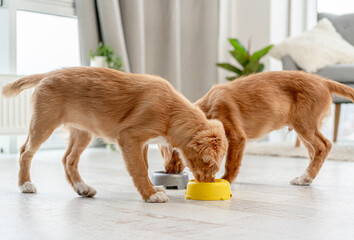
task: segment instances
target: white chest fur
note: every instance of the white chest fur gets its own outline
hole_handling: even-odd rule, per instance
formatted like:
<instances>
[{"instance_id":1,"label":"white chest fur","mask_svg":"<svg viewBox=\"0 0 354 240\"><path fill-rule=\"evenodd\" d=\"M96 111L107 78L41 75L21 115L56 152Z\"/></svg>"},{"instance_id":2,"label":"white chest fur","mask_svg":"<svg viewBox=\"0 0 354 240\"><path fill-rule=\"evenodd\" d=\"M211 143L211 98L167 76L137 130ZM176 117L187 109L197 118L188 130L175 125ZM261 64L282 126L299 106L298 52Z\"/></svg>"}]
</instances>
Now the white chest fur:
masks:
<instances>
[{"instance_id":1,"label":"white chest fur","mask_svg":"<svg viewBox=\"0 0 354 240\"><path fill-rule=\"evenodd\" d=\"M165 146L169 144L168 143L164 137L160 136L158 137L149 139L145 144L160 144Z\"/></svg>"}]
</instances>

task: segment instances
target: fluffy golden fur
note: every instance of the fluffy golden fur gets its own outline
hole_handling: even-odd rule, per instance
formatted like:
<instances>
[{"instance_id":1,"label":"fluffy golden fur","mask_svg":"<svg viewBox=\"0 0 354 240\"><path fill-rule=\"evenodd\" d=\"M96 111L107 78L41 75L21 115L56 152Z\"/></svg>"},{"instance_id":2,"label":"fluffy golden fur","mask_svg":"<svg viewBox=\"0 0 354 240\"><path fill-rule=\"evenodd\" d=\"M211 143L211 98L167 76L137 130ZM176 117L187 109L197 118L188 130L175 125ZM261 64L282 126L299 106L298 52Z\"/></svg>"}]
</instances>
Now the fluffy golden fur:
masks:
<instances>
[{"instance_id":1,"label":"fluffy golden fur","mask_svg":"<svg viewBox=\"0 0 354 240\"><path fill-rule=\"evenodd\" d=\"M236 178L240 167L247 139L259 138L272 131L285 126L295 130L308 151L310 160L309 165L302 175L292 180L291 183L297 185L309 185L316 176L331 149L331 142L323 136L320 130L322 120L330 114L330 108L332 101L331 93L339 95L354 101L354 90L347 86L321 77L317 75L298 71L281 71L260 73L237 79L232 82L215 86L203 97L195 103L206 115L208 119L218 119L224 124L229 146L226 158L225 171L223 178L231 182ZM162 147L161 151L165 160L164 164L166 171L170 173L180 172L185 168L172 148Z\"/></svg>"},{"instance_id":2,"label":"fluffy golden fur","mask_svg":"<svg viewBox=\"0 0 354 240\"><path fill-rule=\"evenodd\" d=\"M192 104L180 94L165 80L159 77L149 75L129 74L106 68L82 67L64 69L44 74L38 74L22 78L4 87L3 95L8 97L17 95L22 90L36 86L33 96L33 113L26 142L21 148L20 154L19 185L23 192L36 192L35 186L31 183L30 172L31 160L41 145L52 133L56 128L64 124L70 129L70 138L68 148L63 158L63 163L67 179L77 193L83 196L93 196L96 192L93 188L84 183L78 171L78 166L80 155L89 144L93 135L103 137L112 142L119 144L128 170L133 179L135 185L144 200L151 202L166 202L168 198L161 188L154 187L148 178L147 142L158 137L163 137L171 147L179 149L181 157L185 160L184 164L188 166L199 181L213 181L227 148L227 141L222 123L216 120L207 120L203 112Z\"/></svg>"}]
</instances>

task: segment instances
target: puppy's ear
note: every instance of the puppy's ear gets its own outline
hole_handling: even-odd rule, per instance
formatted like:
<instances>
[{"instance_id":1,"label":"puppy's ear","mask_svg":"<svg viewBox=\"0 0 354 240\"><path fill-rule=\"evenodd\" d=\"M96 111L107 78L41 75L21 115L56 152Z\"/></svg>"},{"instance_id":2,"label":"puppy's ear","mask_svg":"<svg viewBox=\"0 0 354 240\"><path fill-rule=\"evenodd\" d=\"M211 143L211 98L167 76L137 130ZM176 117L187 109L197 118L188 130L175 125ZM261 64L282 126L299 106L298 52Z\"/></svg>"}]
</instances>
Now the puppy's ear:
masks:
<instances>
[{"instance_id":1,"label":"puppy's ear","mask_svg":"<svg viewBox=\"0 0 354 240\"><path fill-rule=\"evenodd\" d=\"M208 168L213 169L218 169L218 162L216 160L218 159L213 156L209 155L205 155L202 159L204 163L208 164Z\"/></svg>"},{"instance_id":2,"label":"puppy's ear","mask_svg":"<svg viewBox=\"0 0 354 240\"><path fill-rule=\"evenodd\" d=\"M208 128L201 131L196 134L191 142L192 146L190 147L194 148L198 155L198 158L211 165L214 165L214 162L218 167L222 160L222 159L226 152L228 145L227 139L226 137L224 128L221 122L217 120L208 120Z\"/></svg>"},{"instance_id":3,"label":"puppy's ear","mask_svg":"<svg viewBox=\"0 0 354 240\"><path fill-rule=\"evenodd\" d=\"M199 153L202 160L206 163L211 163L211 164L215 161L219 159L219 155L221 151L225 151L223 145L223 141L222 137L215 133L212 129L208 129L200 132L195 136L191 143L193 148Z\"/></svg>"}]
</instances>

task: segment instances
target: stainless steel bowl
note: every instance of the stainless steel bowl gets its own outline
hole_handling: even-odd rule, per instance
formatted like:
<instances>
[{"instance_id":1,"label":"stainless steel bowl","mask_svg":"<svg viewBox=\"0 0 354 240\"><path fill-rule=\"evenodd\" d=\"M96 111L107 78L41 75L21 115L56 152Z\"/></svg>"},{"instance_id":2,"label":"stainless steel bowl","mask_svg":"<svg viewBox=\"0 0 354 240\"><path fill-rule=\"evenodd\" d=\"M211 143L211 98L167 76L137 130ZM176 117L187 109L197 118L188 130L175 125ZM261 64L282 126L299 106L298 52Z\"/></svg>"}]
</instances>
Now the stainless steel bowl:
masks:
<instances>
[{"instance_id":1,"label":"stainless steel bowl","mask_svg":"<svg viewBox=\"0 0 354 240\"><path fill-rule=\"evenodd\" d=\"M156 186L163 186L167 189L186 189L189 180L187 172L183 172L178 174L172 174L166 173L163 171L157 171L155 172L154 172L151 178L152 183Z\"/></svg>"}]
</instances>

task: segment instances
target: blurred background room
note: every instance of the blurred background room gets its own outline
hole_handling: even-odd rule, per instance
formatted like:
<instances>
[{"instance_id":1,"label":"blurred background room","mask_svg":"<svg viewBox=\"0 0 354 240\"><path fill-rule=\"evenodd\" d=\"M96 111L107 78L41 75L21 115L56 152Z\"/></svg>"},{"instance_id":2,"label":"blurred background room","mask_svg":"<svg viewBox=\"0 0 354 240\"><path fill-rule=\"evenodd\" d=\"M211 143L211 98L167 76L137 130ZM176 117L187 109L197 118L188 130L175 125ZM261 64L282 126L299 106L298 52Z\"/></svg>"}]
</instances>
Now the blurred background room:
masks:
<instances>
[{"instance_id":1,"label":"blurred background room","mask_svg":"<svg viewBox=\"0 0 354 240\"><path fill-rule=\"evenodd\" d=\"M229 52L234 48L227 39L237 39L251 53L270 45L280 43L286 39L300 34L315 26L323 13L328 13L336 24L342 15L348 15L344 27L353 31L347 40L353 44L354 27L353 21L354 3L350 0L333 1L329 0L267 0L263 1L253 0L166 0L96 0L2 0L0 8L0 86L21 76L45 72L64 67L95 65L103 63L95 61L96 55L104 55L113 50L111 66L127 72L157 74L169 81L191 101L195 101L206 93L213 84L226 82L228 77L233 78L235 74L222 67L218 67L215 63L228 63L243 68ZM24 140L30 117L30 90L14 99L0 99L0 150L4 153L16 153L19 146ZM324 122L323 131L328 138L334 140L342 151L349 151L347 146L354 144L354 104L333 104L332 115ZM284 128L269 134L258 144L253 143L246 150L256 154L269 154L270 150L279 154L305 155L304 149L294 148L297 138L295 133ZM262 71L294 70L280 59L273 58L267 52L259 62L263 64ZM58 130L42 147L42 149L66 148L66 131ZM340 75L336 80L343 81L352 86L354 79L341 79ZM94 141L93 146L104 146L98 141Z\"/></svg>"},{"instance_id":2,"label":"blurred background room","mask_svg":"<svg viewBox=\"0 0 354 240\"><path fill-rule=\"evenodd\" d=\"M185 190L166 190L170 200L166 203L152 204L142 201L126 169L122 155L116 144L110 144L97 137L81 156L80 171L84 179L99 191L94 198L79 197L65 180L62 160L68 141L68 133L62 128L57 129L34 157L31 175L39 190L37 194L21 194L17 187L19 148L25 142L31 116L31 95L34 89L28 89L12 99L0 97L0 239L160 239L272 239L354 239L353 223L354 219L354 104L346 99L333 97L332 113L323 123L322 130L326 137L334 142L331 153L311 186L293 186L289 182L304 171L309 161L305 147L299 142L296 133L285 127L247 144L239 175L231 185L232 199L223 201L198 201L185 199ZM259 72L289 70L307 71L332 79L354 88L354 0L0 0L0 88L22 76L46 72L62 68L78 66L96 66L112 68L126 72L159 75L166 79L192 102L198 100L214 85L238 80L242 76ZM164 170L163 160L157 146L151 145L148 156L149 177L156 171ZM216 177L220 179L225 169L223 163ZM185 171L192 180L193 174L186 167Z\"/></svg>"}]
</instances>

